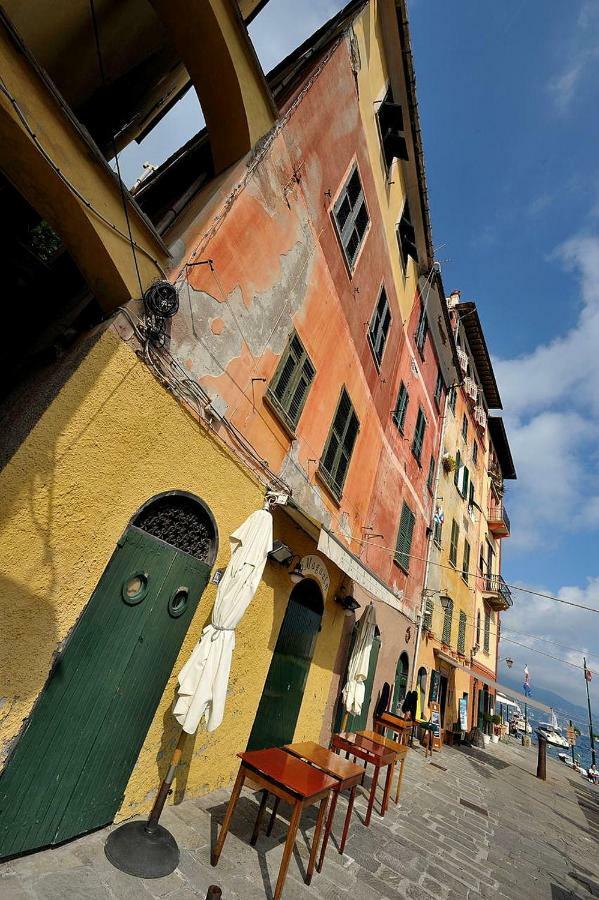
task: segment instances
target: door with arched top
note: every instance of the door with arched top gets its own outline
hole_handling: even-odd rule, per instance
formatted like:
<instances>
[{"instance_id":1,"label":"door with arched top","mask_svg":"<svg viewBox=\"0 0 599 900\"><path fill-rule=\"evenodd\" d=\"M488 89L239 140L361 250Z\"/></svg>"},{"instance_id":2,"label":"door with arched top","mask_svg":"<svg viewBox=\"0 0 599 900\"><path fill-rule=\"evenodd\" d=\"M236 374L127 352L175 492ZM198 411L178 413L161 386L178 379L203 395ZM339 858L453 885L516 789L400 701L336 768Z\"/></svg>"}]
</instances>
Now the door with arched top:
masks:
<instances>
[{"instance_id":1,"label":"door with arched top","mask_svg":"<svg viewBox=\"0 0 599 900\"><path fill-rule=\"evenodd\" d=\"M397 714L401 713L401 707L406 696L407 690L409 667L409 659L405 650L399 657L396 669L393 697L393 709Z\"/></svg>"},{"instance_id":2,"label":"door with arched top","mask_svg":"<svg viewBox=\"0 0 599 900\"><path fill-rule=\"evenodd\" d=\"M54 664L45 687L0 779L0 858L60 842L110 823L122 802L125 789L193 615L208 580L217 549L217 529L211 513L199 499L181 492L170 492L154 498L138 512L119 541L111 559L69 639Z\"/></svg>"}]
</instances>

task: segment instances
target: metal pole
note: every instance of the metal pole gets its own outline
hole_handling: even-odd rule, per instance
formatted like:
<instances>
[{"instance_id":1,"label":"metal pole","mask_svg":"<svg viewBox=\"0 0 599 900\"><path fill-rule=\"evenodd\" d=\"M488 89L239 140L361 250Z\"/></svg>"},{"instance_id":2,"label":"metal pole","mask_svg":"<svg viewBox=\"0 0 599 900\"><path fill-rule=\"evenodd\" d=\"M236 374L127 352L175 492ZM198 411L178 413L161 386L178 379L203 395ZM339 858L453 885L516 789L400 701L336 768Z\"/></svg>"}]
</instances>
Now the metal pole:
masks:
<instances>
[{"instance_id":1,"label":"metal pole","mask_svg":"<svg viewBox=\"0 0 599 900\"><path fill-rule=\"evenodd\" d=\"M528 733L527 728L528 724L527 719L527 704L525 701L525 711L524 720L525 718L524 732L522 740L522 746L528 746Z\"/></svg>"},{"instance_id":2,"label":"metal pole","mask_svg":"<svg viewBox=\"0 0 599 900\"><path fill-rule=\"evenodd\" d=\"M592 763L593 767L596 767L596 756L595 752L593 728L591 706L589 688L589 681L587 678L587 672L586 657L584 657L584 673L586 688L588 709L589 721L589 732L591 748Z\"/></svg>"},{"instance_id":3,"label":"metal pole","mask_svg":"<svg viewBox=\"0 0 599 900\"><path fill-rule=\"evenodd\" d=\"M539 734L538 747L538 760L536 777L542 780L546 780L546 747L547 743L546 739Z\"/></svg>"},{"instance_id":4,"label":"metal pole","mask_svg":"<svg viewBox=\"0 0 599 900\"><path fill-rule=\"evenodd\" d=\"M574 747L574 743L572 743L571 746L572 763L575 764ZM571 719L570 722L570 728L573 728L573 724Z\"/></svg>"}]
</instances>

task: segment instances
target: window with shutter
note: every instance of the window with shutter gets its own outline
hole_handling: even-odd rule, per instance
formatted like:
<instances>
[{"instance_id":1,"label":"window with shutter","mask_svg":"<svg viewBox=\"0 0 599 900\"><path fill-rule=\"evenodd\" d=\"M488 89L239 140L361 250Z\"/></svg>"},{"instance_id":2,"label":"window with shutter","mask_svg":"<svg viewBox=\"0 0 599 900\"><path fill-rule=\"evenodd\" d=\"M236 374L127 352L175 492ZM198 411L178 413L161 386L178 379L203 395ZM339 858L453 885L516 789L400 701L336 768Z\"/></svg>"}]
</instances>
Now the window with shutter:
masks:
<instances>
[{"instance_id":1,"label":"window with shutter","mask_svg":"<svg viewBox=\"0 0 599 900\"><path fill-rule=\"evenodd\" d=\"M377 366L381 364L391 320L391 315L385 289L383 287L371 319L368 333L369 341Z\"/></svg>"},{"instance_id":2,"label":"window with shutter","mask_svg":"<svg viewBox=\"0 0 599 900\"><path fill-rule=\"evenodd\" d=\"M466 629L467 617L465 612L460 611L459 619L458 634L457 647L458 653L464 655L465 653Z\"/></svg>"},{"instance_id":3,"label":"window with shutter","mask_svg":"<svg viewBox=\"0 0 599 900\"><path fill-rule=\"evenodd\" d=\"M422 624L423 630L428 631L432 631L433 605L431 598L427 598L425 602L425 607Z\"/></svg>"},{"instance_id":4,"label":"window with shutter","mask_svg":"<svg viewBox=\"0 0 599 900\"><path fill-rule=\"evenodd\" d=\"M321 459L319 469L327 484L336 497L340 498L341 496L356 438L359 430L359 422L352 405L347 391L343 388L338 404L336 412Z\"/></svg>"},{"instance_id":5,"label":"window with shutter","mask_svg":"<svg viewBox=\"0 0 599 900\"><path fill-rule=\"evenodd\" d=\"M462 429L461 431L464 441L467 441L468 429L468 422L466 414L463 415L462 425Z\"/></svg>"},{"instance_id":6,"label":"window with shutter","mask_svg":"<svg viewBox=\"0 0 599 900\"><path fill-rule=\"evenodd\" d=\"M485 608L484 619L484 638L483 649L486 654L488 654L490 650L490 615L489 611Z\"/></svg>"},{"instance_id":7,"label":"window with shutter","mask_svg":"<svg viewBox=\"0 0 599 900\"><path fill-rule=\"evenodd\" d=\"M409 572L410 555L415 521L415 515L404 501L400 520L400 524L396 546L396 551L394 557L395 562L407 573Z\"/></svg>"},{"instance_id":8,"label":"window with shutter","mask_svg":"<svg viewBox=\"0 0 599 900\"><path fill-rule=\"evenodd\" d=\"M424 306L422 306L416 333L415 336L415 340L416 346L422 358L424 355L424 350L426 339L428 332L428 320Z\"/></svg>"},{"instance_id":9,"label":"window with shutter","mask_svg":"<svg viewBox=\"0 0 599 900\"><path fill-rule=\"evenodd\" d=\"M427 488L432 495L434 488L435 464L435 458L431 454L427 479Z\"/></svg>"},{"instance_id":10,"label":"window with shutter","mask_svg":"<svg viewBox=\"0 0 599 900\"><path fill-rule=\"evenodd\" d=\"M470 561L470 554L471 550L469 542L465 538L464 543L463 562L462 573L462 577L465 582L468 582Z\"/></svg>"},{"instance_id":11,"label":"window with shutter","mask_svg":"<svg viewBox=\"0 0 599 900\"><path fill-rule=\"evenodd\" d=\"M449 562L455 567L457 565L459 534L459 527L455 519L452 522L450 546L449 557Z\"/></svg>"},{"instance_id":12,"label":"window with shutter","mask_svg":"<svg viewBox=\"0 0 599 900\"><path fill-rule=\"evenodd\" d=\"M450 647L451 644L452 621L453 613L453 602L450 597L446 597L447 602L444 611L444 616L442 636L442 642Z\"/></svg>"},{"instance_id":13,"label":"window with shutter","mask_svg":"<svg viewBox=\"0 0 599 900\"><path fill-rule=\"evenodd\" d=\"M405 420L409 399L409 395L405 385L402 380L399 390L396 407L393 415L393 419L399 431L403 434L404 430Z\"/></svg>"},{"instance_id":14,"label":"window with shutter","mask_svg":"<svg viewBox=\"0 0 599 900\"><path fill-rule=\"evenodd\" d=\"M289 427L294 430L298 423L313 379L315 374L315 370L298 336L294 333L291 338L286 350L282 356L274 376L267 390L268 399Z\"/></svg>"},{"instance_id":15,"label":"window with shutter","mask_svg":"<svg viewBox=\"0 0 599 900\"><path fill-rule=\"evenodd\" d=\"M393 95L390 87L383 101L379 106L377 113L380 137L387 169L388 171L394 158L407 161L409 158L405 136L402 109L400 105L393 102Z\"/></svg>"},{"instance_id":16,"label":"window with shutter","mask_svg":"<svg viewBox=\"0 0 599 900\"><path fill-rule=\"evenodd\" d=\"M443 379L440 370L437 375L434 398L436 404L439 409L441 405L441 403L444 385Z\"/></svg>"},{"instance_id":17,"label":"window with shutter","mask_svg":"<svg viewBox=\"0 0 599 900\"><path fill-rule=\"evenodd\" d=\"M369 218L363 191L357 166L354 167L333 209L333 216L349 269L353 270L359 250L364 239L369 222Z\"/></svg>"},{"instance_id":18,"label":"window with shutter","mask_svg":"<svg viewBox=\"0 0 599 900\"><path fill-rule=\"evenodd\" d=\"M473 442L472 453L472 458L474 465L476 465L478 460L478 444L476 440Z\"/></svg>"},{"instance_id":19,"label":"window with shutter","mask_svg":"<svg viewBox=\"0 0 599 900\"><path fill-rule=\"evenodd\" d=\"M480 628L481 620L480 609L477 613L476 624L476 646L480 649Z\"/></svg>"},{"instance_id":20,"label":"window with shutter","mask_svg":"<svg viewBox=\"0 0 599 900\"><path fill-rule=\"evenodd\" d=\"M456 453L456 466L454 472L454 483L459 490L460 471L462 467L460 450L458 449Z\"/></svg>"},{"instance_id":21,"label":"window with shutter","mask_svg":"<svg viewBox=\"0 0 599 900\"><path fill-rule=\"evenodd\" d=\"M402 215L397 227L397 238L402 266L405 273L407 265L408 257L411 256L414 261L418 263L418 255L416 247L416 239L414 226L412 224L409 206L406 200L403 210Z\"/></svg>"},{"instance_id":22,"label":"window with shutter","mask_svg":"<svg viewBox=\"0 0 599 900\"><path fill-rule=\"evenodd\" d=\"M442 531L443 523L437 518L435 518L434 523L433 538L436 545L440 548L442 540Z\"/></svg>"},{"instance_id":23,"label":"window with shutter","mask_svg":"<svg viewBox=\"0 0 599 900\"><path fill-rule=\"evenodd\" d=\"M456 390L453 385L449 390L448 397L448 405L451 411L455 414L456 406L457 394Z\"/></svg>"},{"instance_id":24,"label":"window with shutter","mask_svg":"<svg viewBox=\"0 0 599 900\"><path fill-rule=\"evenodd\" d=\"M426 421L423 410L419 408L414 435L411 449L413 454L419 463L420 463L426 425Z\"/></svg>"}]
</instances>

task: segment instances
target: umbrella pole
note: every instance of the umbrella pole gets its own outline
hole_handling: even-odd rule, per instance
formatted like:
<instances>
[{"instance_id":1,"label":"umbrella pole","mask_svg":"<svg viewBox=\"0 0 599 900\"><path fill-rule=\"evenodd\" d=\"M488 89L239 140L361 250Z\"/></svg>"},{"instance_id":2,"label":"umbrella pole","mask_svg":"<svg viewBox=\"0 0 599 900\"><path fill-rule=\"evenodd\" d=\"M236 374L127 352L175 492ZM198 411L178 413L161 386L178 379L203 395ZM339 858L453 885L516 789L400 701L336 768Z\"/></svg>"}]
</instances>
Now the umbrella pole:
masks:
<instances>
[{"instance_id":1,"label":"umbrella pole","mask_svg":"<svg viewBox=\"0 0 599 900\"><path fill-rule=\"evenodd\" d=\"M187 736L182 730L168 768L147 821L126 822L109 835L105 844L105 855L116 868L131 875L142 878L153 878L164 877L174 871L179 862L179 849L173 835L158 822L170 790L177 768L180 762L184 743Z\"/></svg>"},{"instance_id":2,"label":"umbrella pole","mask_svg":"<svg viewBox=\"0 0 599 900\"><path fill-rule=\"evenodd\" d=\"M342 718L341 725L341 732L345 732L346 730L349 717L349 712L347 711L346 710Z\"/></svg>"}]
</instances>

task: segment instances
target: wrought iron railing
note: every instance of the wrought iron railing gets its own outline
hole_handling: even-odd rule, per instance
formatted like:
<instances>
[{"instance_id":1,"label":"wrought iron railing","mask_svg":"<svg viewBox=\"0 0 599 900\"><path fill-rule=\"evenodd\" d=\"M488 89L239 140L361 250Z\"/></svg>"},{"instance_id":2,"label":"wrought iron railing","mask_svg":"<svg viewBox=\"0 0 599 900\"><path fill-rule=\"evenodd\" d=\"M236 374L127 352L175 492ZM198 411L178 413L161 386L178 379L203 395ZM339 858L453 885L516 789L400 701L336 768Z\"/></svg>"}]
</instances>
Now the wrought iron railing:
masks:
<instances>
[{"instance_id":1,"label":"wrought iron railing","mask_svg":"<svg viewBox=\"0 0 599 900\"><path fill-rule=\"evenodd\" d=\"M511 592L501 575L495 575L484 575L484 591L500 594L507 607L511 607L513 603Z\"/></svg>"},{"instance_id":2,"label":"wrought iron railing","mask_svg":"<svg viewBox=\"0 0 599 900\"><path fill-rule=\"evenodd\" d=\"M505 504L502 502L498 504L493 504L489 506L488 515L488 519L489 523L503 523L508 533L510 533L510 520L505 508Z\"/></svg>"}]
</instances>

